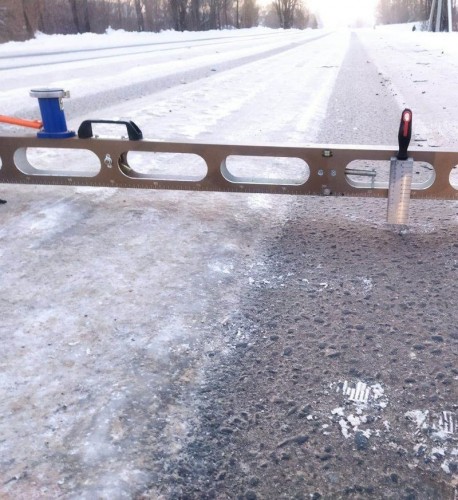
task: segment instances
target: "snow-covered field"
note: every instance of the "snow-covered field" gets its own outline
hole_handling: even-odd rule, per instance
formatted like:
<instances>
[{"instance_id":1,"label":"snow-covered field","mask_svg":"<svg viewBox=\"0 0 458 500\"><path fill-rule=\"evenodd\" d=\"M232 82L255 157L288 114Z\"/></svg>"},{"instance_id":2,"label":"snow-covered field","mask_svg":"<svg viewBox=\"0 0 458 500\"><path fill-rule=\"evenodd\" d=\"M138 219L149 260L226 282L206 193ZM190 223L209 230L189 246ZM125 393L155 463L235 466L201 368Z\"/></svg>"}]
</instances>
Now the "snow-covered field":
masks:
<instances>
[{"instance_id":1,"label":"snow-covered field","mask_svg":"<svg viewBox=\"0 0 458 500\"><path fill-rule=\"evenodd\" d=\"M419 202L412 205L410 229L399 235L385 225L385 201L97 189L0 185L0 196L9 202L0 206L0 336L3 346L0 377L0 496L7 498L177 498L232 497L292 498L297 494L339 497L348 481L370 481L351 461L365 460L378 497L421 498L420 485L447 498L456 486L457 382L456 284L458 219L456 202ZM110 32L105 35L39 36L33 41L0 45L0 114L39 118L37 101L27 96L31 88L61 87L72 92L65 104L69 128L76 129L84 118L133 119L150 139L258 143L338 143L395 145L401 108L413 108L415 146L458 149L458 34L423 33L406 26L348 31L288 31L261 29L200 33L139 34ZM262 395L251 405L242 397L240 407L227 408L219 435L200 410L210 399L223 407L237 389L252 381ZM302 438L291 437L290 413L269 414L282 397L310 405L310 414L300 422ZM204 450L221 451L220 462L204 474L188 446L205 437ZM265 360L271 345L296 336L296 324L306 333L294 346L308 345L297 360L283 343L280 367L275 368L276 350ZM304 387L285 374L281 393L271 375L286 368L291 358L294 373L313 365ZM304 446L301 460L283 451L279 460L284 472L272 471L279 450L297 442ZM258 434L250 444L232 448L245 430L243 413ZM212 392L208 374L230 364L219 380L238 380ZM311 470L313 459L326 450L328 468ZM246 347L258 355L250 368L242 364ZM0 124L0 133L24 134L21 129ZM367 400L355 402L357 387L366 387Z\"/></svg>"}]
</instances>

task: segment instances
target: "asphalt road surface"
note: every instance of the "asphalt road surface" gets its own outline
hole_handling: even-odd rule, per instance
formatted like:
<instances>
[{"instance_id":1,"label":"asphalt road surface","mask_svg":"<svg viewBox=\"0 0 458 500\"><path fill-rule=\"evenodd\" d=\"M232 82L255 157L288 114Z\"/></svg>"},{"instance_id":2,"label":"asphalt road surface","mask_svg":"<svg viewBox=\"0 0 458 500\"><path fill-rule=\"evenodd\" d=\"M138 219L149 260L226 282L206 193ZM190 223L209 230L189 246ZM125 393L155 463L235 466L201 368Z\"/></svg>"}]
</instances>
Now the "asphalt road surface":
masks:
<instances>
[{"instance_id":1,"label":"asphalt road surface","mask_svg":"<svg viewBox=\"0 0 458 500\"><path fill-rule=\"evenodd\" d=\"M456 308L458 259L458 206L456 201L413 201L407 228L385 224L386 200L132 191L103 189L18 186L1 186L0 257L0 334L2 339L0 429L0 495L4 498L298 499L340 498L457 499L458 478L458 317ZM403 76L374 59L374 35L334 33L311 41L307 39L262 57L200 75L179 83L176 76L152 95L153 79L143 85L144 93L127 95L125 80L107 91L105 105L102 90L94 87L76 121L96 109L110 115L151 118L143 129L146 137L262 141L393 144L406 91ZM436 126L423 120L425 139L446 141L455 122ZM446 117L450 110L437 110L437 122ZM413 61L405 71L423 69Z\"/></svg>"}]
</instances>

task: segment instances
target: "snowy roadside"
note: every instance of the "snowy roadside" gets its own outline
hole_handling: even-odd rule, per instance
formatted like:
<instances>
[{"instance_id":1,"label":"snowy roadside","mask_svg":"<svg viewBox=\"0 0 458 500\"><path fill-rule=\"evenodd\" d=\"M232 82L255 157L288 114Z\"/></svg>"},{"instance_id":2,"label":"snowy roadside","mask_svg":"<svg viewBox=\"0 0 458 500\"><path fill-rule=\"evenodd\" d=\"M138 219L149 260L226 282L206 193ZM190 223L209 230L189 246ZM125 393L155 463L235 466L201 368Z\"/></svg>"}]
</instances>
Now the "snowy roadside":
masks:
<instances>
[{"instance_id":1,"label":"snowy roadside","mask_svg":"<svg viewBox=\"0 0 458 500\"><path fill-rule=\"evenodd\" d=\"M358 36L366 48L371 58L379 68L380 78L385 88L385 92L390 93L396 100L400 108L408 107L412 109L414 114L414 142L417 146L452 148L458 147L458 113L456 95L458 88L458 33L433 33L416 31L414 32L380 27L375 30L360 30Z\"/></svg>"},{"instance_id":2,"label":"snowy roadside","mask_svg":"<svg viewBox=\"0 0 458 500\"><path fill-rule=\"evenodd\" d=\"M11 42L0 44L1 57L22 57L32 55L70 51L97 50L107 48L120 48L150 45L155 44L178 43L182 42L227 39L233 40L239 38L256 35L280 36L284 31L260 27L250 29L195 31L194 32L164 31L159 33L145 32L129 32L122 30L108 29L105 34L86 33L77 35L49 35L37 33L34 39L23 42ZM290 30L286 33L298 33L300 30Z\"/></svg>"}]
</instances>

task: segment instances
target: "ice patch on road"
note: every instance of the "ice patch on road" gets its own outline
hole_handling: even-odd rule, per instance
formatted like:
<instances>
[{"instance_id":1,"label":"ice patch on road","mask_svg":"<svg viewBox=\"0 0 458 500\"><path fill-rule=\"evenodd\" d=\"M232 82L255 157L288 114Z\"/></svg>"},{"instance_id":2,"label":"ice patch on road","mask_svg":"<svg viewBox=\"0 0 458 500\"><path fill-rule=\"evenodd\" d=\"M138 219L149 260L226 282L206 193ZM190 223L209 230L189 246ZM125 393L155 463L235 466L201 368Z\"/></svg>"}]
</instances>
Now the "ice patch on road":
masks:
<instances>
[{"instance_id":1,"label":"ice patch on road","mask_svg":"<svg viewBox=\"0 0 458 500\"><path fill-rule=\"evenodd\" d=\"M233 271L234 267L232 263L212 262L211 261L208 265L209 269L217 273L227 274L231 274Z\"/></svg>"},{"instance_id":2,"label":"ice patch on road","mask_svg":"<svg viewBox=\"0 0 458 500\"><path fill-rule=\"evenodd\" d=\"M362 278L362 282L365 293L371 291L373 287L373 283L371 278Z\"/></svg>"},{"instance_id":3,"label":"ice patch on road","mask_svg":"<svg viewBox=\"0 0 458 500\"><path fill-rule=\"evenodd\" d=\"M365 428L371 420L368 415L355 415L352 413L347 416L344 415L343 409L338 409L342 411L338 413L341 417L338 421L342 435L347 439L354 435L357 431L368 439L374 434L378 436L380 434L379 430L375 431L369 428Z\"/></svg>"},{"instance_id":4,"label":"ice patch on road","mask_svg":"<svg viewBox=\"0 0 458 500\"><path fill-rule=\"evenodd\" d=\"M339 421L339 424L341 428L341 431L343 435L346 439L350 437L349 426L348 422L343 418L342 417Z\"/></svg>"},{"instance_id":5,"label":"ice patch on road","mask_svg":"<svg viewBox=\"0 0 458 500\"><path fill-rule=\"evenodd\" d=\"M75 225L84 217L84 213L77 207L73 206L71 202L60 199L53 203L45 202L39 202L30 207L28 213L15 219L13 225L4 224L0 231L0 237L4 237L8 234L9 238L13 237L18 240L24 239L29 246L38 246L46 241L50 241L58 235L63 233ZM36 242L32 245L29 242L32 235Z\"/></svg>"}]
</instances>

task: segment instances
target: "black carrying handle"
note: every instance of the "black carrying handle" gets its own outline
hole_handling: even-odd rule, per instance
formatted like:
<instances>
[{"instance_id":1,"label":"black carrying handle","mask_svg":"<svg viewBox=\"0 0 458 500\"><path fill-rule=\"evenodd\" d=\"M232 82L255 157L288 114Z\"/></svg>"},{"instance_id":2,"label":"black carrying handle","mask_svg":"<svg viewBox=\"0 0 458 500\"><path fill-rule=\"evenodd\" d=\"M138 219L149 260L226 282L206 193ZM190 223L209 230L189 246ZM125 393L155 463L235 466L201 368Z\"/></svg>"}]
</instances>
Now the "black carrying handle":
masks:
<instances>
[{"instance_id":1,"label":"black carrying handle","mask_svg":"<svg viewBox=\"0 0 458 500\"><path fill-rule=\"evenodd\" d=\"M84 120L81 124L78 130L78 137L82 139L93 138L92 123L115 124L126 125L129 140L135 141L143 139L143 135L140 129L134 122L130 121L101 120Z\"/></svg>"},{"instance_id":2,"label":"black carrying handle","mask_svg":"<svg viewBox=\"0 0 458 500\"><path fill-rule=\"evenodd\" d=\"M402 113L399 131L398 137L399 147L399 151L397 155L398 160L408 160L408 148L410 143L412 132L412 112L409 108L405 108Z\"/></svg>"}]
</instances>

